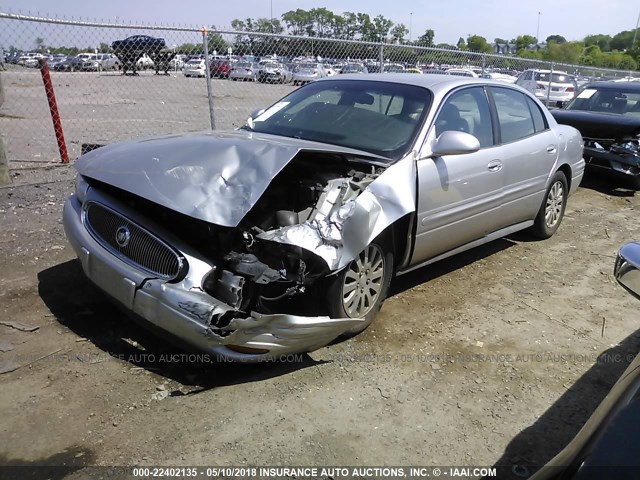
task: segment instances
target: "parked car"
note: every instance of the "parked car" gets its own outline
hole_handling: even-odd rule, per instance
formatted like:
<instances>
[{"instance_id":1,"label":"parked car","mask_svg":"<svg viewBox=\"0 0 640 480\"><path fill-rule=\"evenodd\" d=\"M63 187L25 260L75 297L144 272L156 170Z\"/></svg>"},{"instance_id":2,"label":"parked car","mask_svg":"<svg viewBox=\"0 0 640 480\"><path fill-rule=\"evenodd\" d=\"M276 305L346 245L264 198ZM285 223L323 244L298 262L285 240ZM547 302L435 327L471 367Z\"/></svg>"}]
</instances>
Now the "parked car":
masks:
<instances>
[{"instance_id":1,"label":"parked car","mask_svg":"<svg viewBox=\"0 0 640 480\"><path fill-rule=\"evenodd\" d=\"M81 53L72 58L70 66L71 71L99 71L103 68L95 53Z\"/></svg>"},{"instance_id":2,"label":"parked car","mask_svg":"<svg viewBox=\"0 0 640 480\"><path fill-rule=\"evenodd\" d=\"M182 72L185 77L205 77L206 73L206 64L204 59L199 58L195 58L190 60L185 63Z\"/></svg>"},{"instance_id":3,"label":"parked car","mask_svg":"<svg viewBox=\"0 0 640 480\"><path fill-rule=\"evenodd\" d=\"M121 63L117 56L111 53L97 53L97 59L100 63L101 70L119 70L121 67Z\"/></svg>"},{"instance_id":4,"label":"parked car","mask_svg":"<svg viewBox=\"0 0 640 480\"><path fill-rule=\"evenodd\" d=\"M212 78L218 77L219 78L228 78L232 67L231 63L227 60L214 60L210 62L210 70Z\"/></svg>"},{"instance_id":5,"label":"parked car","mask_svg":"<svg viewBox=\"0 0 640 480\"><path fill-rule=\"evenodd\" d=\"M170 60L169 64L169 68L173 70L180 70L184 67L187 56L188 55L182 54L177 54Z\"/></svg>"},{"instance_id":6,"label":"parked car","mask_svg":"<svg viewBox=\"0 0 640 480\"><path fill-rule=\"evenodd\" d=\"M532 476L530 480L586 480L600 478L612 478L624 480L637 479L640 465L640 444L637 440L638 422L640 407L640 355L637 355L572 441L544 467ZM632 242L621 247L615 262L614 275L620 284L636 298L640 299L640 243Z\"/></svg>"},{"instance_id":7,"label":"parked car","mask_svg":"<svg viewBox=\"0 0 640 480\"><path fill-rule=\"evenodd\" d=\"M54 55L50 55L47 62L50 69L55 70L57 65L61 64L67 61L68 57L67 55L61 54L52 54Z\"/></svg>"},{"instance_id":8,"label":"parked car","mask_svg":"<svg viewBox=\"0 0 640 480\"><path fill-rule=\"evenodd\" d=\"M470 77L477 78L478 74L472 70L471 69L463 68L450 68L445 70L445 73L451 75Z\"/></svg>"},{"instance_id":9,"label":"parked car","mask_svg":"<svg viewBox=\"0 0 640 480\"><path fill-rule=\"evenodd\" d=\"M404 73L407 69L403 66L405 65L395 64L385 64L384 67L384 73Z\"/></svg>"},{"instance_id":10,"label":"parked car","mask_svg":"<svg viewBox=\"0 0 640 480\"><path fill-rule=\"evenodd\" d=\"M340 73L343 74L364 74L369 73L367 69L363 64L353 63L348 63L350 64L346 64L341 68Z\"/></svg>"},{"instance_id":11,"label":"parked car","mask_svg":"<svg viewBox=\"0 0 640 480\"><path fill-rule=\"evenodd\" d=\"M304 62L297 65L292 72L292 80L294 85L302 85L326 77L326 73L324 67L321 63L309 62Z\"/></svg>"},{"instance_id":12,"label":"parked car","mask_svg":"<svg viewBox=\"0 0 640 480\"><path fill-rule=\"evenodd\" d=\"M50 66L51 69L57 72L68 72L72 71L72 65L74 61L75 57L73 56L67 56L63 61L57 62Z\"/></svg>"},{"instance_id":13,"label":"parked car","mask_svg":"<svg viewBox=\"0 0 640 480\"><path fill-rule=\"evenodd\" d=\"M136 66L138 70L145 70L152 69L156 66L153 60L148 54L144 53L138 58L136 62Z\"/></svg>"},{"instance_id":14,"label":"parked car","mask_svg":"<svg viewBox=\"0 0 640 480\"><path fill-rule=\"evenodd\" d=\"M229 78L235 81L239 80L246 81L256 81L260 67L257 63L253 62L246 62L242 61L234 64L229 73Z\"/></svg>"},{"instance_id":15,"label":"parked car","mask_svg":"<svg viewBox=\"0 0 640 480\"><path fill-rule=\"evenodd\" d=\"M166 47L166 43L164 39L145 35L134 35L121 40L113 41L112 47L119 58L121 53L125 55L134 54L138 52L150 55L158 52Z\"/></svg>"},{"instance_id":16,"label":"parked car","mask_svg":"<svg viewBox=\"0 0 640 480\"><path fill-rule=\"evenodd\" d=\"M30 52L20 57L19 64L29 68L35 68L39 66L39 60L42 58L47 58L47 56L43 54L39 53Z\"/></svg>"},{"instance_id":17,"label":"parked car","mask_svg":"<svg viewBox=\"0 0 640 480\"><path fill-rule=\"evenodd\" d=\"M162 50L166 48L166 44L164 38L158 38L145 35L133 35L122 40L118 40L112 43L112 48L115 54L120 59L123 75L130 71L133 75L137 75L137 71L141 69L150 69L154 68L154 62L152 58L159 54Z\"/></svg>"},{"instance_id":18,"label":"parked car","mask_svg":"<svg viewBox=\"0 0 640 480\"><path fill-rule=\"evenodd\" d=\"M273 61L269 61L267 62L260 62L260 67L258 73L258 81L264 83L278 83L282 84L289 83L292 78L292 74L285 64Z\"/></svg>"},{"instance_id":19,"label":"parked car","mask_svg":"<svg viewBox=\"0 0 640 480\"><path fill-rule=\"evenodd\" d=\"M517 79L515 76L507 74L495 72L486 72L486 73L482 75L484 79L485 78L502 81L508 83L515 83Z\"/></svg>"},{"instance_id":20,"label":"parked car","mask_svg":"<svg viewBox=\"0 0 640 480\"><path fill-rule=\"evenodd\" d=\"M585 145L585 158L587 169L596 174L619 179L640 191L640 82L595 82L584 87L578 95L563 109L553 110L552 114L559 123L573 126L581 132Z\"/></svg>"},{"instance_id":21,"label":"parked car","mask_svg":"<svg viewBox=\"0 0 640 480\"><path fill-rule=\"evenodd\" d=\"M523 88L535 94L537 98L547 105L565 104L573 98L576 93L577 85L575 78L567 73L562 71L555 71L535 69L528 69L521 73L518 77L515 83Z\"/></svg>"},{"instance_id":22,"label":"parked car","mask_svg":"<svg viewBox=\"0 0 640 480\"><path fill-rule=\"evenodd\" d=\"M387 294L392 278L519 230L528 229L540 239L554 235L562 220L569 194L575 191L583 175L582 138L574 127L559 125L535 97L517 87L494 81L448 76L378 74L329 77L301 87L250 119L240 131L211 131L125 142L96 149L82 156L75 164L78 172L75 193L64 204L63 222L66 234L90 280L143 323L150 323L195 349L239 361L256 361L319 348L345 332L353 334L366 328L374 319Z\"/></svg>"}]
</instances>

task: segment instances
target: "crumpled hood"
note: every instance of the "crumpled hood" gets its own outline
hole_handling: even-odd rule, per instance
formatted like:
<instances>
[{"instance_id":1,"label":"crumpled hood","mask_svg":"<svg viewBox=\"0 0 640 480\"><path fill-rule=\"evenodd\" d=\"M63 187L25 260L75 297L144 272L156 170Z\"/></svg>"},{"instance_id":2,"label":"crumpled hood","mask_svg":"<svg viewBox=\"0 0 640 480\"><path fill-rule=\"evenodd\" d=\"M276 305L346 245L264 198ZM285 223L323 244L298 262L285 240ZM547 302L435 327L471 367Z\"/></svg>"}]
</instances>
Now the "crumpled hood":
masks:
<instances>
[{"instance_id":1,"label":"crumpled hood","mask_svg":"<svg viewBox=\"0 0 640 480\"><path fill-rule=\"evenodd\" d=\"M227 132L203 132L124 142L103 147L85 154L76 163L76 169L82 175L119 188L186 215L222 226L235 227L255 204L273 179L301 150L340 152L375 158L381 158L367 152L302 140L272 136L239 130Z\"/></svg>"}]
</instances>

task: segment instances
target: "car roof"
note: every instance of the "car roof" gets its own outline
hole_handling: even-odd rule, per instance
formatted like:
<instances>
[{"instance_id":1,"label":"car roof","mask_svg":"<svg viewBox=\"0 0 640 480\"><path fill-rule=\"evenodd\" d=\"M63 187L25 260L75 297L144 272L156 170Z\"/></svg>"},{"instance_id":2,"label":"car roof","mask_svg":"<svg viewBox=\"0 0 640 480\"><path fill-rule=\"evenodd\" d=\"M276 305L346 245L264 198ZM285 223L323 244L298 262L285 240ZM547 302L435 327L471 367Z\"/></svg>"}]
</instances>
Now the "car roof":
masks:
<instances>
[{"instance_id":1,"label":"car roof","mask_svg":"<svg viewBox=\"0 0 640 480\"><path fill-rule=\"evenodd\" d=\"M329 77L317 80L318 82L347 80L366 81L375 81L413 85L427 88L435 92L448 90L460 86L479 84L477 85L494 85L502 87L511 87L513 86L502 81L489 79L441 74L432 74L428 73L420 75L416 75L404 73L372 73L363 78L363 76L358 74L345 74L338 77Z\"/></svg>"},{"instance_id":2,"label":"car roof","mask_svg":"<svg viewBox=\"0 0 640 480\"><path fill-rule=\"evenodd\" d=\"M624 82L602 81L585 84L584 88L602 88L609 89L624 90L629 92L640 93L640 82Z\"/></svg>"}]
</instances>

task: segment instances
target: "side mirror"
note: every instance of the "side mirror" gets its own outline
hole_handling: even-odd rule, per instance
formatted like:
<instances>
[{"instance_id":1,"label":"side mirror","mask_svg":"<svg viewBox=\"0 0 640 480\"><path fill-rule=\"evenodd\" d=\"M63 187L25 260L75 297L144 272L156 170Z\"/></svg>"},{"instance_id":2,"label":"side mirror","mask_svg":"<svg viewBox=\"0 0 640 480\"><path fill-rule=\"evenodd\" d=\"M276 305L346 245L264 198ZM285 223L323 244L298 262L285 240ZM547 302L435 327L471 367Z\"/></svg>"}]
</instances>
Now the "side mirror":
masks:
<instances>
[{"instance_id":1,"label":"side mirror","mask_svg":"<svg viewBox=\"0 0 640 480\"><path fill-rule=\"evenodd\" d=\"M442 132L436 139L432 152L433 156L455 155L471 153L478 151L480 148L479 140L474 136L468 133L452 130Z\"/></svg>"},{"instance_id":2,"label":"side mirror","mask_svg":"<svg viewBox=\"0 0 640 480\"><path fill-rule=\"evenodd\" d=\"M258 117L260 115L266 110L264 109L258 109L253 111L246 121L246 125L248 126L250 130L254 130L254 119Z\"/></svg>"},{"instance_id":3,"label":"side mirror","mask_svg":"<svg viewBox=\"0 0 640 480\"><path fill-rule=\"evenodd\" d=\"M615 264L614 271L614 275L619 283L635 296L640 299L640 243L632 242L623 246L618 253Z\"/></svg>"}]
</instances>

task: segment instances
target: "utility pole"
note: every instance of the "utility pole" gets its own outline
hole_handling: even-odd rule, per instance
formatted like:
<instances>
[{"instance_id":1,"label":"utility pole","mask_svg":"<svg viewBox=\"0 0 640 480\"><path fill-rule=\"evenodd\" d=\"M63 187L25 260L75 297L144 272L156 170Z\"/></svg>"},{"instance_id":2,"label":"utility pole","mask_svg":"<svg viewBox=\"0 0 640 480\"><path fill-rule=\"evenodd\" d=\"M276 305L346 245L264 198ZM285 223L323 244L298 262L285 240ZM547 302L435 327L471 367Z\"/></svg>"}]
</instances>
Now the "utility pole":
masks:
<instances>
[{"instance_id":1,"label":"utility pole","mask_svg":"<svg viewBox=\"0 0 640 480\"><path fill-rule=\"evenodd\" d=\"M412 38L412 20L413 12L410 12L409 15L410 15L409 36L409 41L411 44Z\"/></svg>"},{"instance_id":2,"label":"utility pole","mask_svg":"<svg viewBox=\"0 0 640 480\"><path fill-rule=\"evenodd\" d=\"M538 15L537 20L537 24L536 39L536 43L540 43L539 38L539 37L540 17L542 13L543 12L538 11L537 14Z\"/></svg>"}]
</instances>

